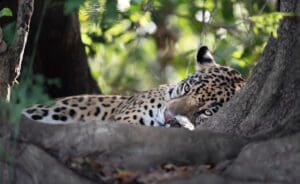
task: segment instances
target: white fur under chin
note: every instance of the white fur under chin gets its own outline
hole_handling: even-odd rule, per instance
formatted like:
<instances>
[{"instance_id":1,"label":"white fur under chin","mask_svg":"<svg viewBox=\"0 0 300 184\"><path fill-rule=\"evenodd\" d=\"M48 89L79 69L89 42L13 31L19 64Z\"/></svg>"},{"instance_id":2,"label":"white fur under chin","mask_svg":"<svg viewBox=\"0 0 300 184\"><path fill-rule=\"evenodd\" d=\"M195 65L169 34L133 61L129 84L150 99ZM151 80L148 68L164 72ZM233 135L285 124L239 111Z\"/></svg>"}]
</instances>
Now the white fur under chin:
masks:
<instances>
[{"instance_id":1,"label":"white fur under chin","mask_svg":"<svg viewBox=\"0 0 300 184\"><path fill-rule=\"evenodd\" d=\"M190 129L188 130L193 131L195 128L194 124L191 122L190 121L187 117L179 115L177 115L175 116L176 120L180 123L179 124L185 128Z\"/></svg>"}]
</instances>

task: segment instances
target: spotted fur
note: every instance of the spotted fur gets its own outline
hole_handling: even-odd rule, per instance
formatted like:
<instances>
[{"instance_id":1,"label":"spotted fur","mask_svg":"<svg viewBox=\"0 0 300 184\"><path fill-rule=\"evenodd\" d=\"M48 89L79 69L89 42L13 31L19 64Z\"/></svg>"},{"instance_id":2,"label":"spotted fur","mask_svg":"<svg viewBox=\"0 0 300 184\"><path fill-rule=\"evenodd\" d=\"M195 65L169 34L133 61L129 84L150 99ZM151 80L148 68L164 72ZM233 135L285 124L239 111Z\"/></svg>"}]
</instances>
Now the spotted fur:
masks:
<instances>
[{"instance_id":1,"label":"spotted fur","mask_svg":"<svg viewBox=\"0 0 300 184\"><path fill-rule=\"evenodd\" d=\"M111 121L123 123L146 125L147 126L165 126L163 127L176 126L178 122L182 126L192 129L188 118L196 114L202 117L206 118L213 115L226 102L243 86L244 81L240 73L229 67L221 66L215 63L214 59L208 50L205 46L200 48L197 54L197 69L195 73L175 85L162 85L157 88L138 93L132 96L104 95L84 95L68 97L56 100L53 105L49 106L43 105L38 105L25 109L23 114L27 117L40 122L52 124L66 124L78 122L92 122Z\"/></svg>"}]
</instances>

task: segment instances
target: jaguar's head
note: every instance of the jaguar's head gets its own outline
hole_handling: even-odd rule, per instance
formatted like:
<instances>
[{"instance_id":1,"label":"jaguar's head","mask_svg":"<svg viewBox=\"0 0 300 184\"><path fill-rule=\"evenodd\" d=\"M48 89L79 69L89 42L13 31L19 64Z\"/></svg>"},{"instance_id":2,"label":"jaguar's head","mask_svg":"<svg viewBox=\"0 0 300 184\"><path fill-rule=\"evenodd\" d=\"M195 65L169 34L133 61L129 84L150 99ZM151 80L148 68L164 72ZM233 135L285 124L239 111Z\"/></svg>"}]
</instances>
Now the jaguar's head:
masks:
<instances>
[{"instance_id":1,"label":"jaguar's head","mask_svg":"<svg viewBox=\"0 0 300 184\"><path fill-rule=\"evenodd\" d=\"M196 67L196 72L180 82L176 86L169 90L170 100L167 104L166 113L170 120L170 115L182 115L187 117L190 119L200 112L208 112L202 108L210 108L215 111L214 103L219 106L226 102L241 88L244 83L244 81L240 73L229 67L218 65L215 61L213 56L209 50L206 46L202 46L197 52Z\"/></svg>"},{"instance_id":2,"label":"jaguar's head","mask_svg":"<svg viewBox=\"0 0 300 184\"><path fill-rule=\"evenodd\" d=\"M192 92L192 89L200 85L201 85L202 79L204 74L208 72L209 72L209 68L217 67L221 66L215 62L213 55L210 52L207 46L203 46L201 47L200 47L197 53L196 62L196 72L192 75L189 76L185 79L180 82L173 88L169 90L170 98L172 99L181 98L179 97L185 96Z\"/></svg>"}]
</instances>

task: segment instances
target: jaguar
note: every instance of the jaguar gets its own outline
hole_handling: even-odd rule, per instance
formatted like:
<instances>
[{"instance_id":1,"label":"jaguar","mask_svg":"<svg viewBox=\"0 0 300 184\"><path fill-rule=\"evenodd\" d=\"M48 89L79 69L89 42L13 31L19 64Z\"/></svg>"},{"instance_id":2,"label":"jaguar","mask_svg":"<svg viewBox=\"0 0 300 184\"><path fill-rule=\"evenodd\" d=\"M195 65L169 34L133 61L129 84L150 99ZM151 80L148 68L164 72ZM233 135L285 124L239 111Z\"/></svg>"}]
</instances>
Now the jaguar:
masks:
<instances>
[{"instance_id":1,"label":"jaguar","mask_svg":"<svg viewBox=\"0 0 300 184\"><path fill-rule=\"evenodd\" d=\"M185 127L193 131L195 126L189 118L196 114L203 118L207 118L215 114L218 110L225 102L229 101L232 96L241 89L245 82L241 74L232 68L226 66L222 66L216 63L207 46L203 46L198 49L196 60L196 71L177 84L166 84L153 89L137 93L131 96L109 95L82 95L66 97L55 100L52 105L46 105L38 104L28 108L24 109L23 114L26 117L39 122L51 124L67 124L79 122L115 122L158 127L158 126L167 127Z\"/></svg>"}]
</instances>

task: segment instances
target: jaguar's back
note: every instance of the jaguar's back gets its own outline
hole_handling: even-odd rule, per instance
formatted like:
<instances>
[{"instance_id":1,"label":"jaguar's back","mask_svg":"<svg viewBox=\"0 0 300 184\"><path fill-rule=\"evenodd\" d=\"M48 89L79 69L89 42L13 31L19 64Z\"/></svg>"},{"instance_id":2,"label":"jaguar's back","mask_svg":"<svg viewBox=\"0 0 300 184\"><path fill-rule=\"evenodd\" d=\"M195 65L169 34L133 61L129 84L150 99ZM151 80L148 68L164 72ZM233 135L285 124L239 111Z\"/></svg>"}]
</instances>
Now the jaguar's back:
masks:
<instances>
[{"instance_id":1,"label":"jaguar's back","mask_svg":"<svg viewBox=\"0 0 300 184\"><path fill-rule=\"evenodd\" d=\"M197 69L195 73L175 85L162 85L157 88L138 93L132 96L102 95L84 95L68 97L56 100L53 105L49 106L43 105L36 105L24 110L23 114L27 117L40 122L52 124L65 124L77 122L98 122L110 120L115 122L153 126L163 126L168 127L175 120L180 124L191 124L187 119L182 116L190 117L196 114L200 116L208 117L217 112L219 108L233 96L243 86L244 81L240 73L229 67L221 66L215 63L213 56L209 52L208 48L204 46L199 49L197 55Z\"/></svg>"}]
</instances>

